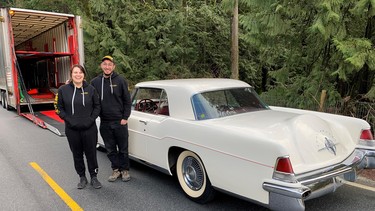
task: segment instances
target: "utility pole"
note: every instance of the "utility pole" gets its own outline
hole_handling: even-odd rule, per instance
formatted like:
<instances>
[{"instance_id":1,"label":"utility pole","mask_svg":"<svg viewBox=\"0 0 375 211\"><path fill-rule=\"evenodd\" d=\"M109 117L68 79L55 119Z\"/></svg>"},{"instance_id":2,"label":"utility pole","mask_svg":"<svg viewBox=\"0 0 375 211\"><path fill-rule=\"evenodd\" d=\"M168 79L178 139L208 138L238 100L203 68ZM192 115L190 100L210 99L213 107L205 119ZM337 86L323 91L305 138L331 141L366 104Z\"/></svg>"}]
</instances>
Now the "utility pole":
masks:
<instances>
[{"instance_id":1,"label":"utility pole","mask_svg":"<svg viewBox=\"0 0 375 211\"><path fill-rule=\"evenodd\" d=\"M235 79L239 79L239 54L238 35L238 0L235 0L235 5L234 5L232 22L231 31L231 78Z\"/></svg>"}]
</instances>

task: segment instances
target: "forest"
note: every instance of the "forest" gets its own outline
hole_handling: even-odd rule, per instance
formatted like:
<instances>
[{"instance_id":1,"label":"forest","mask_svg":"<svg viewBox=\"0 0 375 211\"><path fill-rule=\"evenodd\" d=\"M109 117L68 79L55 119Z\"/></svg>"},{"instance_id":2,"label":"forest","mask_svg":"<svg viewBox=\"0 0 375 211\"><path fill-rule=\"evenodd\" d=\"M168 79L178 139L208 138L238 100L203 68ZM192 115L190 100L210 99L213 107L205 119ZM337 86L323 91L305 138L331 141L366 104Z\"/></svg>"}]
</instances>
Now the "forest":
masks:
<instances>
[{"instance_id":1,"label":"forest","mask_svg":"<svg viewBox=\"0 0 375 211\"><path fill-rule=\"evenodd\" d=\"M266 99L270 101L280 99L288 106L302 108L319 106L322 91L326 94L325 101L327 106L350 102L373 102L375 98L374 72L375 68L375 0L198 0L23 0L0 0L0 6L5 7L14 7L80 15L84 19L85 64L91 78L100 73L99 62L104 55L112 54L116 61L116 70L128 80L130 88L140 81L163 79L211 77L233 78L233 62L237 62L238 74L235 78L248 82ZM238 44L237 51L232 51L234 44L233 36L235 23L238 29L236 40ZM238 59L234 61L232 57L233 52L238 54Z\"/></svg>"}]
</instances>

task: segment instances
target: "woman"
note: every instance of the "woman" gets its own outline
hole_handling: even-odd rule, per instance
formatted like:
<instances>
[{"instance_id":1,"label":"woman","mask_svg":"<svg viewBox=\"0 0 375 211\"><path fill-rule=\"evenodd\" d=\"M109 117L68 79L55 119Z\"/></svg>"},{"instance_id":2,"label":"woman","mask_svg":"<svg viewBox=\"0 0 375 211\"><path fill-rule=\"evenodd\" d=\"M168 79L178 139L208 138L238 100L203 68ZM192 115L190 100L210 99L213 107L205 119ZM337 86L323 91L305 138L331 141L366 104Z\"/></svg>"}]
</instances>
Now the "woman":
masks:
<instances>
[{"instance_id":1,"label":"woman","mask_svg":"<svg viewBox=\"0 0 375 211\"><path fill-rule=\"evenodd\" d=\"M74 65L70 71L71 78L69 83L60 87L56 96L55 103L56 112L65 122L65 131L73 156L75 169L80 178L77 188L80 189L84 188L88 182L85 173L84 154L86 157L88 169L91 179L91 185L97 189L101 188L101 183L97 180L98 166L96 152L96 148L98 132L95 121L100 112L100 103L98 95L95 88L85 81L86 71L81 65Z\"/></svg>"}]
</instances>

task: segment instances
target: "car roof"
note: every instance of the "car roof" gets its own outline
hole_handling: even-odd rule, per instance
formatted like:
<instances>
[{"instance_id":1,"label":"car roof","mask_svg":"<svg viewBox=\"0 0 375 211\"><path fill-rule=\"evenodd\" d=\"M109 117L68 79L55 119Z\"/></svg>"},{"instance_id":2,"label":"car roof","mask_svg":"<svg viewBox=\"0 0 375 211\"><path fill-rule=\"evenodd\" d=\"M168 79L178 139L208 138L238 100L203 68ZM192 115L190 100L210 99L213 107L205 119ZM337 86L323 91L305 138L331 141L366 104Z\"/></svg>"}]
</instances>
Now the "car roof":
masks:
<instances>
[{"instance_id":1,"label":"car roof","mask_svg":"<svg viewBox=\"0 0 375 211\"><path fill-rule=\"evenodd\" d=\"M176 88L183 89L187 92L190 92L191 96L193 94L204 92L207 91L223 89L238 87L249 87L250 85L242 81L233 79L219 78L195 78L193 79L182 79L162 80L141 82L136 85L136 87L162 88L165 89Z\"/></svg>"},{"instance_id":2,"label":"car roof","mask_svg":"<svg viewBox=\"0 0 375 211\"><path fill-rule=\"evenodd\" d=\"M176 118L184 119L195 120L194 112L192 106L191 101L191 97L196 94L208 91L219 90L231 88L244 87L250 87L250 85L244 82L239 80L219 78L200 78L196 79L180 79L164 80L141 82L136 84L136 88L155 88L164 89L168 96L169 111L170 115Z\"/></svg>"}]
</instances>

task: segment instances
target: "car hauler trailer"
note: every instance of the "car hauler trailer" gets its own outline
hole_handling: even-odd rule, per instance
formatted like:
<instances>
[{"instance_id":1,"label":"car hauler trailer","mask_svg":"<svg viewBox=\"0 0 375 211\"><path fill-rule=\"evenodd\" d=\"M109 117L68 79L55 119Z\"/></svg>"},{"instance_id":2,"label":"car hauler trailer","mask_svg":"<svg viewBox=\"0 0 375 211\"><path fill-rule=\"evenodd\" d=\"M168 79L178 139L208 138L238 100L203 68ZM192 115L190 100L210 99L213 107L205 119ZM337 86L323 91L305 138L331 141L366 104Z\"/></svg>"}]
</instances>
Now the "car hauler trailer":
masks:
<instances>
[{"instance_id":1,"label":"car hauler trailer","mask_svg":"<svg viewBox=\"0 0 375 211\"><path fill-rule=\"evenodd\" d=\"M8 109L15 109L19 115L24 116L43 128L47 128L59 135L63 135L63 125L62 120L57 117L53 109L53 103L58 87L65 83L70 76L69 70L73 64L79 64L83 65L84 61L83 42L83 37L80 17L69 14L56 13L23 9L15 8L0 8L0 98L0 102L3 108Z\"/></svg>"}]
</instances>

